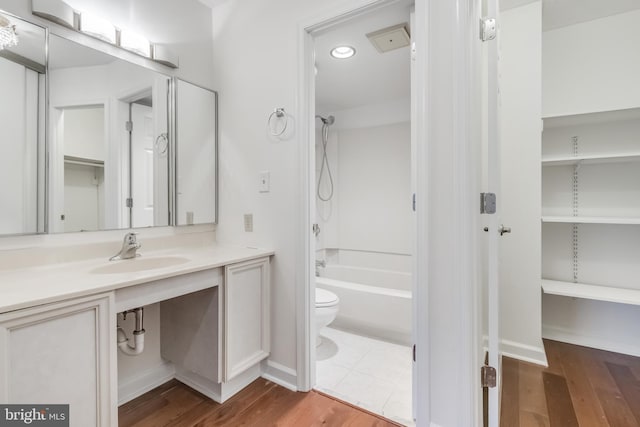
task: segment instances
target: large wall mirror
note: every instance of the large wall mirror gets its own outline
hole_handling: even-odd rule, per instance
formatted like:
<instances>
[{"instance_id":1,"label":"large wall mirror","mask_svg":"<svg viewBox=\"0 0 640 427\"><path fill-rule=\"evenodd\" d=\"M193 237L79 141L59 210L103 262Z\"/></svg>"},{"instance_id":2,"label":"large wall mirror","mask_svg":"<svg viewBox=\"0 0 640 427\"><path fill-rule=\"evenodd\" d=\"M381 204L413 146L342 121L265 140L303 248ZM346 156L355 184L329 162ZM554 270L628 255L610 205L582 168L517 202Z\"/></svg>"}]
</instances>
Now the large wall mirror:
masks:
<instances>
[{"instance_id":1,"label":"large wall mirror","mask_svg":"<svg viewBox=\"0 0 640 427\"><path fill-rule=\"evenodd\" d=\"M70 232L209 223L216 223L217 201L216 189L217 117L216 93L49 33L48 60L46 53L46 29L10 15L6 15L18 33L18 45L0 50L0 127L3 131L0 140L0 166L11 179L11 185L4 185L0 190L3 207L0 211L0 235Z\"/></svg>"}]
</instances>

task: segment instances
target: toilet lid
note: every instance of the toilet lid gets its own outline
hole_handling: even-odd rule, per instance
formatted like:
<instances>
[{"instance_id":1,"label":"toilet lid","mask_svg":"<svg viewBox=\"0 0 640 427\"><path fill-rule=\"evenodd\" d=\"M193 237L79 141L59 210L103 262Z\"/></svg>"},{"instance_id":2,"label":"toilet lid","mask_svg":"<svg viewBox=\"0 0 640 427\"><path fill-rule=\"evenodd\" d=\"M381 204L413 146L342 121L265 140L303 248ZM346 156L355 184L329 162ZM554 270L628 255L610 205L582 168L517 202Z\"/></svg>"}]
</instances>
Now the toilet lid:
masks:
<instances>
[{"instance_id":1,"label":"toilet lid","mask_svg":"<svg viewBox=\"0 0 640 427\"><path fill-rule=\"evenodd\" d=\"M338 297L334 293L324 289L316 288L315 291L315 299L316 307L331 306L337 304L339 301Z\"/></svg>"}]
</instances>

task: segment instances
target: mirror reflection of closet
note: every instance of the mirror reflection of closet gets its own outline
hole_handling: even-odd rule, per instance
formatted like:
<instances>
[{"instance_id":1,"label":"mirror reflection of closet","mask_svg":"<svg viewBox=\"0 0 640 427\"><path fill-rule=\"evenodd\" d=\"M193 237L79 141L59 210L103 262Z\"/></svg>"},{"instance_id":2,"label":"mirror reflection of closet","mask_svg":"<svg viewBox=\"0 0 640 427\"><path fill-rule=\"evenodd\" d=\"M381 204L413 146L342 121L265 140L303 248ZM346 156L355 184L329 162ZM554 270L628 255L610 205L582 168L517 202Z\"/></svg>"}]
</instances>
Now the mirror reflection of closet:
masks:
<instances>
[{"instance_id":1,"label":"mirror reflection of closet","mask_svg":"<svg viewBox=\"0 0 640 427\"><path fill-rule=\"evenodd\" d=\"M103 105L62 109L59 125L61 129L64 158L64 231L69 232L88 230L98 230L104 228L104 188L105 132L104 109Z\"/></svg>"}]
</instances>

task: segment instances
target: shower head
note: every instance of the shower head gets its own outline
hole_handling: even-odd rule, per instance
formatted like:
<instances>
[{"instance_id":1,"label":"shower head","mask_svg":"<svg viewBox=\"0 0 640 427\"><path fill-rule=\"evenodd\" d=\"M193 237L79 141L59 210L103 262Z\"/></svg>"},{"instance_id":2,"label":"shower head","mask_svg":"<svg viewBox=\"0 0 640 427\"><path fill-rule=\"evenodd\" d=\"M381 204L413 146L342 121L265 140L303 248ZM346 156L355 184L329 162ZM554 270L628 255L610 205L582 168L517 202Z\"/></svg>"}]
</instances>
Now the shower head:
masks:
<instances>
[{"instance_id":1,"label":"shower head","mask_svg":"<svg viewBox=\"0 0 640 427\"><path fill-rule=\"evenodd\" d=\"M335 121L335 117L331 115L330 115L325 118L321 116L317 115L316 114L316 118L320 118L320 119L323 123L324 124L329 125L333 125Z\"/></svg>"}]
</instances>

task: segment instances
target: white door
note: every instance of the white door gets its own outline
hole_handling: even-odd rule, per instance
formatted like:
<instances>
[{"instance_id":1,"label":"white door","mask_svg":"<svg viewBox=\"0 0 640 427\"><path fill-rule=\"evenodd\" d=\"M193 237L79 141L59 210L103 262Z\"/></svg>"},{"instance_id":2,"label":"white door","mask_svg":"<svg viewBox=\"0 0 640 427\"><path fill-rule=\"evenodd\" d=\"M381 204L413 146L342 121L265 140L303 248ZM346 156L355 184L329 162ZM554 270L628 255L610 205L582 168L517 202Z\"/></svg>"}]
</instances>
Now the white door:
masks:
<instances>
[{"instance_id":1,"label":"white door","mask_svg":"<svg viewBox=\"0 0 640 427\"><path fill-rule=\"evenodd\" d=\"M497 199L496 212L487 214L487 241L487 302L485 307L488 343L487 347L488 355L488 366L495 368L496 376L496 386L488 388L488 398L487 407L488 427L499 427L499 419L501 374L499 344L499 240L504 230L501 231L500 204L500 144L499 89L498 85L499 77L499 33L494 40L487 40L487 101L486 105L487 113L487 160L486 164L488 192L495 194ZM487 0L487 16L495 18L498 23L498 0Z\"/></svg>"},{"instance_id":2,"label":"white door","mask_svg":"<svg viewBox=\"0 0 640 427\"><path fill-rule=\"evenodd\" d=\"M153 154L153 112L151 107L133 103L131 107L131 119L132 123L131 140L131 196L133 203L131 218L131 227L145 227L154 225L154 215Z\"/></svg>"}]
</instances>

